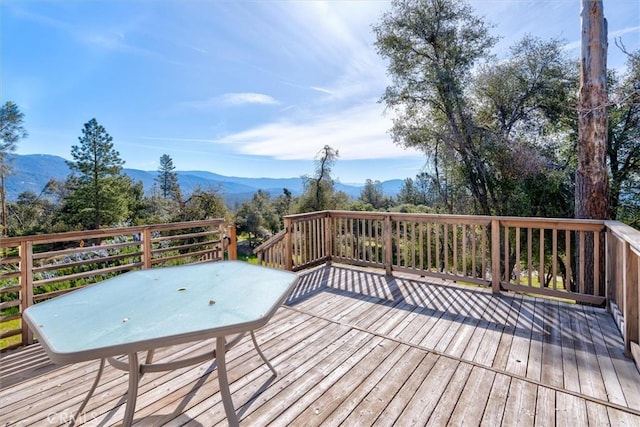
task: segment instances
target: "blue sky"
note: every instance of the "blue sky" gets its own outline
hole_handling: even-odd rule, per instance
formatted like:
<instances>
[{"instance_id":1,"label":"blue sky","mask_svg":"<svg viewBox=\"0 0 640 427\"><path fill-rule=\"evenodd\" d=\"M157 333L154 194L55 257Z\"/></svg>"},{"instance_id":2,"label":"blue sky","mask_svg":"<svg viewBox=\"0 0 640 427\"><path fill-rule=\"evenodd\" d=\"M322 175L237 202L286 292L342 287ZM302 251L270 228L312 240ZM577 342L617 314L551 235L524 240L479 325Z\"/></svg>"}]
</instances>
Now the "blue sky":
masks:
<instances>
[{"instance_id":1,"label":"blue sky","mask_svg":"<svg viewBox=\"0 0 640 427\"><path fill-rule=\"evenodd\" d=\"M111 136L127 168L157 170L161 155L170 154L178 170L204 170L231 176L264 177L295 177L314 172L313 156L327 143L341 155L334 168L334 177L344 183L414 177L425 164L421 154L395 146L388 133L390 122L378 101L389 81L383 60L376 54L371 26L391 4L387 1L370 1L117 0L105 1L75 0L2 0L0 7L0 101L14 100L22 109L30 136L19 143L18 154L44 153L70 158L71 145L77 144L84 123L95 117ZM493 33L502 37L494 53L504 56L508 47L528 33L546 39L553 37L565 39L568 53L578 59L580 44L580 0L478 0L468 2L495 27ZM613 42L613 37L621 37L628 50L640 49L640 2L636 0L604 0L609 29L609 68L623 68L625 59Z\"/></svg>"}]
</instances>

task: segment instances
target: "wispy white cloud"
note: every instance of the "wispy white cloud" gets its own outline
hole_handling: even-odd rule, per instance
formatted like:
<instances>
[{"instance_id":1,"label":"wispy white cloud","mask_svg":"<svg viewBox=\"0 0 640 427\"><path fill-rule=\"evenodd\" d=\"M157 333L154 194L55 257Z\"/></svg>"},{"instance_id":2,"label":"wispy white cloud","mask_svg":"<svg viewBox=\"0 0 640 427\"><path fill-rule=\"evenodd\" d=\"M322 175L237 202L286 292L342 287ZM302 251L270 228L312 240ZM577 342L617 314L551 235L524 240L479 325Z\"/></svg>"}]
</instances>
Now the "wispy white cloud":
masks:
<instances>
[{"instance_id":1,"label":"wispy white cloud","mask_svg":"<svg viewBox=\"0 0 640 427\"><path fill-rule=\"evenodd\" d=\"M201 100L184 101L179 104L179 108L183 109L204 110L231 106L254 105L280 105L280 102L272 96L264 94L251 92L242 92L240 93L228 93Z\"/></svg>"},{"instance_id":2,"label":"wispy white cloud","mask_svg":"<svg viewBox=\"0 0 640 427\"><path fill-rule=\"evenodd\" d=\"M329 95L335 95L335 92L331 91L331 90L316 86L310 86L311 89L318 92Z\"/></svg>"},{"instance_id":3,"label":"wispy white cloud","mask_svg":"<svg viewBox=\"0 0 640 427\"><path fill-rule=\"evenodd\" d=\"M259 93L253 93L250 92L246 93L229 93L225 94L220 97L220 101L228 105L258 104L269 105L278 105L279 103L276 99L271 96Z\"/></svg>"},{"instance_id":4,"label":"wispy white cloud","mask_svg":"<svg viewBox=\"0 0 640 427\"><path fill-rule=\"evenodd\" d=\"M618 37L631 33L640 33L640 26L632 26L634 27L629 27L617 30L609 33L608 36L611 37Z\"/></svg>"},{"instance_id":5,"label":"wispy white cloud","mask_svg":"<svg viewBox=\"0 0 640 427\"><path fill-rule=\"evenodd\" d=\"M249 155L266 156L281 160L308 160L311 153L315 153L325 145L329 145L340 152L340 159L351 160L394 158L421 156L416 150L406 150L394 145L387 132L391 125L391 120L383 115L383 107L373 100L369 102L324 114L297 120L284 120L262 125L222 137L219 142L232 145L236 152Z\"/></svg>"}]
</instances>

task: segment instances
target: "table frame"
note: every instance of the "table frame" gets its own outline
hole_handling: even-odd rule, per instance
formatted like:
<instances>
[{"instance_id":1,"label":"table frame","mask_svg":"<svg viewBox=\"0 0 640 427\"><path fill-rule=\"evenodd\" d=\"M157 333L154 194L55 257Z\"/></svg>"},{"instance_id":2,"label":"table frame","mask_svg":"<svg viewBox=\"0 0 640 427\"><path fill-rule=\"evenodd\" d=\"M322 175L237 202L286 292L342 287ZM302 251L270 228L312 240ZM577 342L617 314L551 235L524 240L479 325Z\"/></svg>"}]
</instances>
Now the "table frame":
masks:
<instances>
[{"instance_id":1,"label":"table frame","mask_svg":"<svg viewBox=\"0 0 640 427\"><path fill-rule=\"evenodd\" d=\"M229 425L238 427L238 421L231 396L226 368L226 353L249 332L256 351L275 376L277 372L260 349L254 332L267 324L281 305L285 302L295 285L296 277L294 273L246 264L238 261L224 261L220 263L233 263L246 265L250 268L278 271L285 281L281 282L282 293L277 294L269 308L254 319L224 326L215 326L168 336L158 336L147 339L126 342L105 347L98 347L66 352L57 350L38 321L38 315L29 311L39 306L29 307L23 314L23 318L33 330L37 332L43 347L53 362L66 364L94 360L101 360L95 379L86 396L71 421L71 427L78 420L97 387L103 373L106 361L115 368L129 372L128 387L126 395L126 405L123 425L129 427L133 421L140 377L148 372L159 372L177 369L216 359L221 397ZM215 349L197 355L163 363L153 363L154 349L203 340L211 339L216 338ZM147 352L144 362L140 362L138 353ZM118 359L126 355L128 360ZM171 268L185 268L189 266L180 266ZM90 286L99 286L104 282Z\"/></svg>"},{"instance_id":2,"label":"table frame","mask_svg":"<svg viewBox=\"0 0 640 427\"><path fill-rule=\"evenodd\" d=\"M75 420L79 419L83 411L98 385L104 370L105 362L109 362L112 367L129 372L128 387L125 414L123 420L123 426L131 426L134 416L140 378L147 372L160 372L173 370L201 363L205 361L216 359L218 374L218 379L222 400L229 426L235 427L239 425L230 391L226 368L226 353L246 335L246 331L237 335L227 343L225 335L216 337L216 349L187 358L165 363L153 363L154 350L149 350L144 363L139 363L138 353L134 352L127 355L128 363L113 357L101 358L98 371L95 379L85 398L78 409L70 424L71 427L75 425ZM261 350L256 339L254 331L249 332L256 351L276 378L277 372Z\"/></svg>"}]
</instances>

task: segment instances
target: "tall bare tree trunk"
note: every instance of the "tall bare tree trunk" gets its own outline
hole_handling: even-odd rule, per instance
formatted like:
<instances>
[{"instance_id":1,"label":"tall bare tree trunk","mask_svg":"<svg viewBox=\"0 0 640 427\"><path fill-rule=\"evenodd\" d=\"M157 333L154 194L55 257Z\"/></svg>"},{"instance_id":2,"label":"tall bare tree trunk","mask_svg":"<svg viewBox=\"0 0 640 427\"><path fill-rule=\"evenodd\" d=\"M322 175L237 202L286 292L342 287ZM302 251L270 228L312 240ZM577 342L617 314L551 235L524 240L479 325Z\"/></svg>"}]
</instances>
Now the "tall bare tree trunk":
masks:
<instances>
[{"instance_id":1,"label":"tall bare tree trunk","mask_svg":"<svg viewBox=\"0 0 640 427\"><path fill-rule=\"evenodd\" d=\"M578 116L579 121L578 144L577 150L578 158L578 166L576 174L575 203L575 218L598 219L609 219L608 195L608 177L606 163L606 152L608 132L608 119L607 106L608 102L606 78L607 24L604 17L602 0L582 0L581 20L582 24L582 43ZM585 262L587 275L585 284L587 291L593 290L594 278L590 267L594 265L593 240L587 239Z\"/></svg>"}]
</instances>

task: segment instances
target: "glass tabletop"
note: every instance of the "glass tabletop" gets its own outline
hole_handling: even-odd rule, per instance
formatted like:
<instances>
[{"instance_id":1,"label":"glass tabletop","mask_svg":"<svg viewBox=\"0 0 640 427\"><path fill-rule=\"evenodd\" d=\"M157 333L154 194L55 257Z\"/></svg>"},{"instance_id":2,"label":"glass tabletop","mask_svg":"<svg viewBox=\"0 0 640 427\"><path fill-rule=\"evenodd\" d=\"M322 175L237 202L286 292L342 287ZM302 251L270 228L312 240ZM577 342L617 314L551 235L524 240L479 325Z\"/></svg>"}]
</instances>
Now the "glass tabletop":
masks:
<instances>
[{"instance_id":1,"label":"glass tabletop","mask_svg":"<svg viewBox=\"0 0 640 427\"><path fill-rule=\"evenodd\" d=\"M32 306L25 311L24 316L54 362L72 362L116 355L217 336L252 330L266 323L286 297L296 278L294 273L257 266L237 261L226 261L133 271Z\"/></svg>"}]
</instances>

